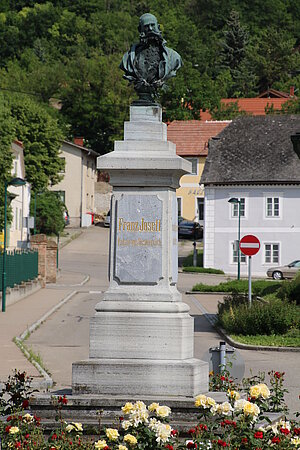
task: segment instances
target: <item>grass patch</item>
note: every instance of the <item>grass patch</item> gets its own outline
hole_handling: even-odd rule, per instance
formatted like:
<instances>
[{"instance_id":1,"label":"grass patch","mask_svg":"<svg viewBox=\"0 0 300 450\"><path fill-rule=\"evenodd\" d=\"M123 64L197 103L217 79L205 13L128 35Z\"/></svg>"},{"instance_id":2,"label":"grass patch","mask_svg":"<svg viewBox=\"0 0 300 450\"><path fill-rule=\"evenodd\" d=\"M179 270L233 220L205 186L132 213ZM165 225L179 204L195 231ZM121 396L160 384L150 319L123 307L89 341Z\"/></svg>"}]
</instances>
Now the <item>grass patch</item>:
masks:
<instances>
[{"instance_id":1,"label":"grass patch","mask_svg":"<svg viewBox=\"0 0 300 450\"><path fill-rule=\"evenodd\" d=\"M224 292L228 293L235 292L242 294L248 292L248 280L231 280L231 281L219 283L219 284L214 286L201 283L197 284L193 286L192 291L205 292ZM253 294L259 296L263 296L277 292L281 286L281 282L277 282L266 280L258 280L253 282L252 283L252 290Z\"/></svg>"},{"instance_id":2,"label":"grass patch","mask_svg":"<svg viewBox=\"0 0 300 450\"><path fill-rule=\"evenodd\" d=\"M192 267L193 265L193 252L191 252L184 260L182 264L183 267ZM203 268L203 249L198 249L197 252L197 267L202 268Z\"/></svg>"},{"instance_id":3,"label":"grass patch","mask_svg":"<svg viewBox=\"0 0 300 450\"><path fill-rule=\"evenodd\" d=\"M222 270L210 268L197 267L191 266L184 266L183 268L183 272L193 272L202 273L219 274L224 274L224 272Z\"/></svg>"},{"instance_id":4,"label":"grass patch","mask_svg":"<svg viewBox=\"0 0 300 450\"><path fill-rule=\"evenodd\" d=\"M233 334L229 336L235 341L243 344L263 346L286 347L300 347L300 330L293 330L293 331L283 335L257 335L253 336L245 335L247 336L241 335L235 335Z\"/></svg>"}]
</instances>

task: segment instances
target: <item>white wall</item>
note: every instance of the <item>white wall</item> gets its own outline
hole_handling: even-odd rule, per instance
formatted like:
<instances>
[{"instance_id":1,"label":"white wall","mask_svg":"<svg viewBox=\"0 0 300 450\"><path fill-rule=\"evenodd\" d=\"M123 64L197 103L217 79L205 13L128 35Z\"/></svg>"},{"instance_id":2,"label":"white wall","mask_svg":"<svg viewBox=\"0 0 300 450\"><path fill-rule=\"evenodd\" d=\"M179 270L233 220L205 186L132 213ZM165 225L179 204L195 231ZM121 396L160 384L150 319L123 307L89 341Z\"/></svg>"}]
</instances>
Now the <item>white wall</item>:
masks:
<instances>
[{"instance_id":1,"label":"white wall","mask_svg":"<svg viewBox=\"0 0 300 450\"><path fill-rule=\"evenodd\" d=\"M238 218L232 217L231 205L228 201L230 197L246 198L245 217L241 217L241 238L247 234L253 234L259 238L261 245L259 253L252 258L252 274L259 276L265 276L267 269L272 266L287 264L293 260L300 258L300 187L278 186L260 186L256 187L246 186L241 188L231 187L217 187L213 188L205 187L205 219L204 242L204 266L218 268L229 274L237 274L237 263L232 262L232 242L238 238ZM279 197L280 204L279 208L280 216L275 218L266 217L266 196ZM268 243L279 243L279 263L265 263L265 250L264 245ZM247 275L247 264L241 263L241 275Z\"/></svg>"}]
</instances>

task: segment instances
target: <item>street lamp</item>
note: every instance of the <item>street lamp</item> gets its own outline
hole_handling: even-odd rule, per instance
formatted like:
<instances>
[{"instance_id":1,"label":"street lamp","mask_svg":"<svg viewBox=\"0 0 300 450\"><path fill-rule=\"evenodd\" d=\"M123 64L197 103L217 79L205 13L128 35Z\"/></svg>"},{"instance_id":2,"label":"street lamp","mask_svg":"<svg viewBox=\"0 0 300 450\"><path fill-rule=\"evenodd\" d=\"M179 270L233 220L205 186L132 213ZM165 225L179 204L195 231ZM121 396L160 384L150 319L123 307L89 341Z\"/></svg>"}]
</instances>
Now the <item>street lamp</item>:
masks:
<instances>
[{"instance_id":1,"label":"street lamp","mask_svg":"<svg viewBox=\"0 0 300 450\"><path fill-rule=\"evenodd\" d=\"M233 197L228 200L228 202L234 204L238 204L238 246L237 250L238 254L238 270L237 279L240 280L240 250L239 246L240 242L240 227L241 209L241 200L237 198Z\"/></svg>"},{"instance_id":2,"label":"street lamp","mask_svg":"<svg viewBox=\"0 0 300 450\"><path fill-rule=\"evenodd\" d=\"M3 258L2 281L2 312L6 312L6 239L7 217L7 190L8 186L16 186L16 187L25 185L27 183L24 179L16 177L9 181L5 181L5 186L4 209L4 233L3 254Z\"/></svg>"}]
</instances>

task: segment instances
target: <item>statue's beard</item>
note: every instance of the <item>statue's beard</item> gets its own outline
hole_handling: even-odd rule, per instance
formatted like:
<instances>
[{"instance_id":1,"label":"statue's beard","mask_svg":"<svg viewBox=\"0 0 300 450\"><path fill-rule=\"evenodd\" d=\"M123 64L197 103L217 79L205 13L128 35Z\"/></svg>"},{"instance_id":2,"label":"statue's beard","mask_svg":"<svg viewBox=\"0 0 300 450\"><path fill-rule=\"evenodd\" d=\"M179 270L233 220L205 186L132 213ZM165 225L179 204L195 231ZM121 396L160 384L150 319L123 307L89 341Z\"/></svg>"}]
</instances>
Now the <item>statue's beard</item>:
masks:
<instances>
[{"instance_id":1,"label":"statue's beard","mask_svg":"<svg viewBox=\"0 0 300 450\"><path fill-rule=\"evenodd\" d=\"M140 35L140 42L143 44L148 44L148 45L152 43L161 45L163 42L163 40L161 32L160 32L151 31L146 34L145 32L141 32Z\"/></svg>"}]
</instances>

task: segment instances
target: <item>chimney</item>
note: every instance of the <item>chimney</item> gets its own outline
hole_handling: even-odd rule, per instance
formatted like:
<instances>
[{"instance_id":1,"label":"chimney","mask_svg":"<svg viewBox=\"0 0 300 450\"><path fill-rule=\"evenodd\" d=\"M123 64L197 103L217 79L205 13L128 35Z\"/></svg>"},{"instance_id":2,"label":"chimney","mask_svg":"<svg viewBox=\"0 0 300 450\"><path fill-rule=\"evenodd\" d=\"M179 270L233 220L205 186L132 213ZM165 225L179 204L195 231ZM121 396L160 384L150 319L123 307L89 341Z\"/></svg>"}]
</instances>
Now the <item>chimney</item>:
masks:
<instances>
[{"instance_id":1,"label":"chimney","mask_svg":"<svg viewBox=\"0 0 300 450\"><path fill-rule=\"evenodd\" d=\"M295 87L294 86L290 86L290 97L294 97L294 93Z\"/></svg>"},{"instance_id":2,"label":"chimney","mask_svg":"<svg viewBox=\"0 0 300 450\"><path fill-rule=\"evenodd\" d=\"M84 138L82 137L74 137L73 140L74 144L79 145L77 146L81 146L83 147L84 145L84 141L83 143Z\"/></svg>"}]
</instances>

